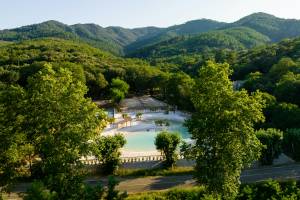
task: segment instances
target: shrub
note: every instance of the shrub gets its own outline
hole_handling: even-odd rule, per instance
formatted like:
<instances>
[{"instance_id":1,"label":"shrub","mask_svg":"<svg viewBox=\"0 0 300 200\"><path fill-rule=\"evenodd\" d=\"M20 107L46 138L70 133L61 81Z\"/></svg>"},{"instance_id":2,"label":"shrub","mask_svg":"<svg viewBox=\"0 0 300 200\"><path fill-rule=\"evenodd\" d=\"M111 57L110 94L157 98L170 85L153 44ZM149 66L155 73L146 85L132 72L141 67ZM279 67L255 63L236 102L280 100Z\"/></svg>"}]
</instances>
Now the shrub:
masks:
<instances>
[{"instance_id":1,"label":"shrub","mask_svg":"<svg viewBox=\"0 0 300 200\"><path fill-rule=\"evenodd\" d=\"M272 199L291 200L297 200L300 194L300 190L297 186L296 182L295 181L285 182L281 183L273 180L269 180L261 183L258 183L246 185L242 185L240 189L240 191L236 199L239 200L261 200Z\"/></svg>"},{"instance_id":2,"label":"shrub","mask_svg":"<svg viewBox=\"0 0 300 200\"><path fill-rule=\"evenodd\" d=\"M257 132L257 137L263 145L262 153L260 159L261 164L265 165L269 165L273 164L273 160L279 156L282 151L282 146L283 134L280 130L270 128L266 130L261 129L258 131Z\"/></svg>"},{"instance_id":3,"label":"shrub","mask_svg":"<svg viewBox=\"0 0 300 200\"><path fill-rule=\"evenodd\" d=\"M292 158L297 161L300 161L300 129L289 129L284 133L283 148L284 153Z\"/></svg>"},{"instance_id":4,"label":"shrub","mask_svg":"<svg viewBox=\"0 0 300 200\"><path fill-rule=\"evenodd\" d=\"M29 189L28 188L27 194L24 198L24 200L52 200L57 199L57 195L56 192L49 192L51 191L47 189L42 182L38 181L39 182L34 182Z\"/></svg>"}]
</instances>

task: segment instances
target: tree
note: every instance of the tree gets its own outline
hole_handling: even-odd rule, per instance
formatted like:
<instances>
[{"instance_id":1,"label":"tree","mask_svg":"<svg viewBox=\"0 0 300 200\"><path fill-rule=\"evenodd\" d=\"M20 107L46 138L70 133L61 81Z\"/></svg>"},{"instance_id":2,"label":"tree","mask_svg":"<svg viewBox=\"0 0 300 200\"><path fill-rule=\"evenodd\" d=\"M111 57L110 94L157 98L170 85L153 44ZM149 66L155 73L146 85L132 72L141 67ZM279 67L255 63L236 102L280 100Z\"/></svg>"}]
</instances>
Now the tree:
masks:
<instances>
[{"instance_id":1,"label":"tree","mask_svg":"<svg viewBox=\"0 0 300 200\"><path fill-rule=\"evenodd\" d=\"M166 86L166 98L169 103L175 105L179 106L179 107L184 109L191 110L193 109L190 99L192 92L192 88L194 84L194 80L189 76L186 74L182 72L178 73L176 73L172 74Z\"/></svg>"},{"instance_id":2,"label":"tree","mask_svg":"<svg viewBox=\"0 0 300 200\"><path fill-rule=\"evenodd\" d=\"M162 152L166 160L165 161L165 166L169 168L169 167L173 167L176 162L178 158L176 151L180 143L181 139L179 133L172 133L164 131L158 134L155 139L155 143L156 149Z\"/></svg>"},{"instance_id":3,"label":"tree","mask_svg":"<svg viewBox=\"0 0 300 200\"><path fill-rule=\"evenodd\" d=\"M266 165L271 165L273 164L273 160L279 156L282 151L282 146L283 134L284 133L279 130L271 128L270 128L266 130L260 129L256 134L257 137L264 146L263 147L261 154L260 160L261 164Z\"/></svg>"},{"instance_id":4,"label":"tree","mask_svg":"<svg viewBox=\"0 0 300 200\"><path fill-rule=\"evenodd\" d=\"M110 174L114 173L117 168L120 164L120 155L121 157L120 148L122 148L126 143L126 141L123 135L119 134L118 134L114 136L102 136L96 139L93 150L94 155L98 158L99 162L100 161L103 168L103 172L106 174Z\"/></svg>"},{"instance_id":5,"label":"tree","mask_svg":"<svg viewBox=\"0 0 300 200\"><path fill-rule=\"evenodd\" d=\"M196 160L196 177L201 184L206 184L209 191L215 194L222 194L226 198L233 198L238 192L240 173L244 166L249 165L256 159L258 159L261 145L255 135L254 124L265 119L262 112L263 106L263 101L260 93L256 93L250 96L245 90L237 91L233 91L233 84L229 78L231 71L228 64L217 64L210 61L199 70L199 76L193 89L192 100L196 111L186 123L190 133L195 141L195 145L193 155Z\"/></svg>"},{"instance_id":6,"label":"tree","mask_svg":"<svg viewBox=\"0 0 300 200\"><path fill-rule=\"evenodd\" d=\"M89 154L90 150L90 145L89 141L95 137L106 125L106 116L103 110L99 109L91 100L84 97L87 91L86 86L80 81L72 77L72 73L68 70L60 68L56 71L48 64L44 68L28 80L26 100L24 106L26 115L24 125L22 130L34 145L36 153L41 160L40 166L45 186L50 190L56 192L60 199L80 199L84 191L83 176L82 165L80 161L81 157Z\"/></svg>"},{"instance_id":7,"label":"tree","mask_svg":"<svg viewBox=\"0 0 300 200\"><path fill-rule=\"evenodd\" d=\"M0 141L0 186L1 190L5 189L13 183L15 179L19 176L18 172L23 165L24 167L24 160L26 156L26 145L30 143L27 136L22 128L25 121L24 104L26 97L26 91L22 87L15 85L7 85L0 82L0 137L2 138Z\"/></svg>"},{"instance_id":8,"label":"tree","mask_svg":"<svg viewBox=\"0 0 300 200\"><path fill-rule=\"evenodd\" d=\"M129 89L129 85L124 81L120 79L112 79L112 81L110 91L111 97L114 103L118 103L123 99L125 98L126 94L127 94Z\"/></svg>"},{"instance_id":9,"label":"tree","mask_svg":"<svg viewBox=\"0 0 300 200\"><path fill-rule=\"evenodd\" d=\"M299 128L295 129L297 128L293 129L290 129L286 130L284 134L283 147L284 153L291 157L292 158L297 161L300 161L300 130Z\"/></svg>"},{"instance_id":10,"label":"tree","mask_svg":"<svg viewBox=\"0 0 300 200\"><path fill-rule=\"evenodd\" d=\"M288 103L279 103L281 104L276 104L272 106L267 109L268 117L267 116L268 127L272 127L277 128L281 130L284 130L293 128L297 128L299 127L300 117L300 109L297 105Z\"/></svg>"},{"instance_id":11,"label":"tree","mask_svg":"<svg viewBox=\"0 0 300 200\"><path fill-rule=\"evenodd\" d=\"M300 91L300 74L295 74L292 72L288 72L288 73L284 75L276 85L274 93L278 100L279 101L281 101L296 104L299 106L300 106L300 99L299 95Z\"/></svg>"},{"instance_id":12,"label":"tree","mask_svg":"<svg viewBox=\"0 0 300 200\"><path fill-rule=\"evenodd\" d=\"M137 120L141 120L143 113L139 112L137 113L136 114L136 118Z\"/></svg>"},{"instance_id":13,"label":"tree","mask_svg":"<svg viewBox=\"0 0 300 200\"><path fill-rule=\"evenodd\" d=\"M283 75L287 74L289 71L294 69L298 67L297 66L295 62L290 58L281 58L278 63L272 66L269 72L269 75L271 79L275 82L280 79Z\"/></svg>"}]
</instances>

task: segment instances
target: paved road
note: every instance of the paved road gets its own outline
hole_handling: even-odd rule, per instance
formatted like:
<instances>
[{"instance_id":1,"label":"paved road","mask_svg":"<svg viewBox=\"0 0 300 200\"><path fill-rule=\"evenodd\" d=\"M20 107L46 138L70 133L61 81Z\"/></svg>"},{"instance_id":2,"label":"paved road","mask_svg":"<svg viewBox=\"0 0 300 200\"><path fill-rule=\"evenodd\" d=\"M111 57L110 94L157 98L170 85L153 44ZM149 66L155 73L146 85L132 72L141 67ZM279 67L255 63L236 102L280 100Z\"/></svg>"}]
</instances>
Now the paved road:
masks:
<instances>
[{"instance_id":1,"label":"paved road","mask_svg":"<svg viewBox=\"0 0 300 200\"><path fill-rule=\"evenodd\" d=\"M126 191L129 193L134 193L148 191L163 190L168 189L172 187L189 187L195 185L196 183L192 176L193 175L182 175L178 176L162 176L146 177L138 178L134 177L130 178L119 178L120 183L118 189L122 191ZM284 180L291 179L295 179L300 180L300 164L292 164L288 165L274 167L267 167L252 169L244 170L241 176L241 181L244 183L257 182L269 179ZM85 181L93 186L99 182L99 181L106 185L108 179L96 179L92 178ZM22 183L17 186L14 192L24 192L28 187L30 183Z\"/></svg>"},{"instance_id":2,"label":"paved road","mask_svg":"<svg viewBox=\"0 0 300 200\"><path fill-rule=\"evenodd\" d=\"M148 191L159 190L163 190L168 189L172 187L189 187L195 185L196 183L192 176L193 175L183 175L179 176L157 176L153 177L133 178L123 178L119 179L120 183L118 189L122 191L126 191L129 193L134 193ZM257 182L269 179L283 180L294 179L300 180L300 164L291 164L289 165L280 166L274 167L267 167L252 169L244 170L241 176L241 182L246 183ZM98 180L87 180L87 182L91 184L95 184ZM105 184L106 180L100 180Z\"/></svg>"}]
</instances>

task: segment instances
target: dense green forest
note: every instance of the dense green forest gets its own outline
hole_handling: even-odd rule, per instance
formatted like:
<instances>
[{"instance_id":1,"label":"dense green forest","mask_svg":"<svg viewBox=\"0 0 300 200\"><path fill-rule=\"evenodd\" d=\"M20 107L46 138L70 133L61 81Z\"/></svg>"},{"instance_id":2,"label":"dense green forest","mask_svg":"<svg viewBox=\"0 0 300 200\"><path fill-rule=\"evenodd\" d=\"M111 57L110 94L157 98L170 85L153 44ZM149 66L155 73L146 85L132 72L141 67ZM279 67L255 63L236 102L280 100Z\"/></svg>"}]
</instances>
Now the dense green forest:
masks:
<instances>
[{"instance_id":1,"label":"dense green forest","mask_svg":"<svg viewBox=\"0 0 300 200\"><path fill-rule=\"evenodd\" d=\"M160 58L169 57L181 54L187 55L196 53L200 54L207 51L217 49L221 49L240 50L262 45L267 43L270 41L269 38L252 29L244 27L239 27L235 28L231 28L223 30L214 31L203 33L199 35L193 36L186 36L176 37L166 41L147 47L129 55L129 56L143 58Z\"/></svg>"},{"instance_id":2,"label":"dense green forest","mask_svg":"<svg viewBox=\"0 0 300 200\"><path fill-rule=\"evenodd\" d=\"M244 86L250 92L257 90L270 94L276 106L270 106L271 111L268 111L269 117L266 124L262 126L281 128L279 129L298 127L299 118L293 116L298 116L300 103L298 96L299 90L299 76L300 68L298 60L299 56L299 48L300 40L298 39L283 41L277 44L254 48L246 51L220 50L210 51L203 54L195 54L191 56L177 55L173 61L168 58L162 58L160 62L156 60L149 62L137 59L120 58L92 47L83 43L57 39L43 39L26 41L16 44L7 44L0 47L1 81L8 83L16 83L22 86L26 86L27 82L27 78L33 75L41 69L47 63L51 63L55 67L63 67L75 72L77 78L83 81L89 89L87 96L96 99L105 99L110 98L110 85L113 78L118 78L128 83L130 87L129 94L150 94L155 95L159 98L167 101L171 104L187 110L193 110L193 106L190 102L191 89L194 81L193 78L197 77L198 71L205 64L207 60L214 60L219 63L228 62L233 70L232 79L245 81ZM289 117L284 118L283 112Z\"/></svg>"}]
</instances>

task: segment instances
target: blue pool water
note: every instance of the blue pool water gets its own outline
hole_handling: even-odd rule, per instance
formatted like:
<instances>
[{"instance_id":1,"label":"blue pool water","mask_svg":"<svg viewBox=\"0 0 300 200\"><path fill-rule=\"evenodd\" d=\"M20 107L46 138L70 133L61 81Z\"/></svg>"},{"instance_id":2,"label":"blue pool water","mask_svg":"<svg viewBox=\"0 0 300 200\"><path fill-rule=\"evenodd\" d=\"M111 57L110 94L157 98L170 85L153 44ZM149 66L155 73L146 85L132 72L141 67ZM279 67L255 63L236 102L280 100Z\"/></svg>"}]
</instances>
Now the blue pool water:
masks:
<instances>
[{"instance_id":1,"label":"blue pool water","mask_svg":"<svg viewBox=\"0 0 300 200\"><path fill-rule=\"evenodd\" d=\"M150 129L149 131L145 130L141 131L131 132L127 135L125 136L127 141L127 142L123 149L125 151L136 152L151 151L155 151L156 149L154 143L156 135L161 131L159 130ZM170 121L170 126L165 128L169 131L175 132L179 132L182 138L182 139L186 139L190 138L190 134L188 132L187 128L182 125L184 124L180 122Z\"/></svg>"}]
</instances>

